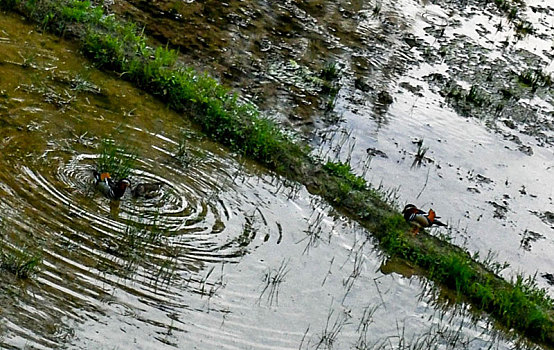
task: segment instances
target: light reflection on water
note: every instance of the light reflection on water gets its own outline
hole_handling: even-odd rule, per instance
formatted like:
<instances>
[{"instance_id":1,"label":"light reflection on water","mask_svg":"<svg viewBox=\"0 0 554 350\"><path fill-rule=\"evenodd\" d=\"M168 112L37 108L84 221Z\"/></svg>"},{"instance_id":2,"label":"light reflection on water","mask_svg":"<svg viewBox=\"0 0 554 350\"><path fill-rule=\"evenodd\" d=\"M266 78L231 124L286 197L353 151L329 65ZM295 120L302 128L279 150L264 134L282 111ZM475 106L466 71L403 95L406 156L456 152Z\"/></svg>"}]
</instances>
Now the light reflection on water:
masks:
<instances>
[{"instance_id":1,"label":"light reflection on water","mask_svg":"<svg viewBox=\"0 0 554 350\"><path fill-rule=\"evenodd\" d=\"M440 74L468 89L475 83L491 92L499 88L495 84L513 85L514 76L505 72L519 72L529 66L550 72L551 54L548 50L552 37L548 21L536 21L537 32L548 35L529 36L517 42L513 40L514 32L506 22L503 31L494 27L504 19L492 11L467 14L452 4L448 6L429 5L410 9L410 5L402 3L388 6L402 6L404 19L411 23L412 40L404 31L394 31L386 40L393 49L388 52L387 62L379 62L363 76L375 90L384 84L395 100L384 113L375 108L371 100L378 90L364 91L347 68L333 111L341 116L341 123L316 131L321 137L321 147L318 153L341 159L351 159L355 170L373 183L396 189L401 203L415 203L424 208L432 207L450 224L450 230L436 232L450 234L455 242L484 257L492 250L499 262L506 261L512 266L503 273L508 278L519 272L531 276L536 273L539 286L554 294L552 283L547 277L552 274L553 226L546 218L554 206L554 190L550 183L554 174L553 151L554 130L552 126L552 88L531 93L531 88L524 89L522 98L506 102L506 108L500 113L479 114L475 111L463 116L453 110L430 77ZM428 150L422 167L413 167L419 139ZM450 24L441 34L433 30L443 26L445 17ZM348 55L342 55L346 67L355 65ZM375 54L368 49L367 60L374 61ZM507 50L501 42L507 38L511 41ZM535 2L535 6L544 10L546 5ZM380 76L387 70L393 77ZM487 74L493 74L492 79L487 79ZM374 70L380 73L376 80ZM346 142L341 135L348 135ZM534 18L545 16L534 14Z\"/></svg>"},{"instance_id":2,"label":"light reflection on water","mask_svg":"<svg viewBox=\"0 0 554 350\"><path fill-rule=\"evenodd\" d=\"M20 79L0 81L8 96L2 101L3 151L0 157L1 205L5 230L2 240L42 253L43 266L33 281L19 282L9 275L1 284L2 313L0 344L8 348L154 349L173 348L347 348L405 340L432 339L448 348L449 332L459 336L458 348L478 349L497 342L500 349L510 347L507 341L493 339L484 321L473 323L466 314L434 308L423 294L425 290L420 279L380 273L382 258L363 229L345 219L297 186L289 186L251 164L242 164L191 128L186 137L192 162L185 167L173 157L185 121L149 97L116 80L90 69L86 76L101 88L102 93L68 90L58 81L48 80L52 66L70 78L83 69L81 59L43 35L33 33L18 20L2 14L2 28L9 28L8 58L16 63L23 44L47 42L30 74L21 65L2 64L3 75ZM148 200L135 200L125 196L116 208L92 189L91 170L98 151L93 147L106 135L136 145L141 156L138 169L130 175L132 181L157 178L165 183L161 196ZM66 94L74 95L70 103L64 103Z\"/></svg>"}]
</instances>

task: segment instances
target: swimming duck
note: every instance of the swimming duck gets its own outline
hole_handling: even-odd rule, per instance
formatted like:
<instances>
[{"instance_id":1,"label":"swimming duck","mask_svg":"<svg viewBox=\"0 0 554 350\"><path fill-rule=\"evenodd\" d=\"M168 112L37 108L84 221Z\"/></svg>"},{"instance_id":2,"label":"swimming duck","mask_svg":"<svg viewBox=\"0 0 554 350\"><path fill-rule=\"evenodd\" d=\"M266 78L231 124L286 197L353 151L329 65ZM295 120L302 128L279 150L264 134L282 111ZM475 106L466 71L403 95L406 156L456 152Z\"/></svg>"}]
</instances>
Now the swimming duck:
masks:
<instances>
[{"instance_id":1,"label":"swimming duck","mask_svg":"<svg viewBox=\"0 0 554 350\"><path fill-rule=\"evenodd\" d=\"M153 198L157 195L157 193L161 188L163 186L163 182L155 182L151 183L140 183L135 186L132 190L132 195L135 197L143 197L148 199Z\"/></svg>"},{"instance_id":2,"label":"swimming duck","mask_svg":"<svg viewBox=\"0 0 554 350\"><path fill-rule=\"evenodd\" d=\"M93 174L96 182L96 186L101 193L109 199L118 200L123 196L126 190L131 184L130 180L125 178L118 181L114 182L109 173L105 172L104 173L100 173L94 169Z\"/></svg>"},{"instance_id":3,"label":"swimming duck","mask_svg":"<svg viewBox=\"0 0 554 350\"><path fill-rule=\"evenodd\" d=\"M437 219L440 217L438 217L433 209L429 209L429 212L427 213L419 209L413 204L407 204L402 212L404 217L407 222L414 226L414 236L418 233L420 228L432 227L432 225L441 226L448 226Z\"/></svg>"}]
</instances>

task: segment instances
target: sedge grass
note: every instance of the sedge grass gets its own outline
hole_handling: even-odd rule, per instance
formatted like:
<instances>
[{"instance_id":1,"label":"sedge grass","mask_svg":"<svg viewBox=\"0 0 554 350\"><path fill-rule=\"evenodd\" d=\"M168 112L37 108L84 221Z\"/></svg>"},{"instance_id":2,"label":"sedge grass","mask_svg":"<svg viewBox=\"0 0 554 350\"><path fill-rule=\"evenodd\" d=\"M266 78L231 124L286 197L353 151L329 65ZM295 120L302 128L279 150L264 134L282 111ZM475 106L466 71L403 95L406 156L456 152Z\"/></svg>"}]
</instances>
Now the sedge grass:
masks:
<instances>
[{"instance_id":1,"label":"sedge grass","mask_svg":"<svg viewBox=\"0 0 554 350\"><path fill-rule=\"evenodd\" d=\"M98 172L102 173L106 172L110 174L113 179L120 179L126 178L129 176L135 165L136 160L138 156L136 150L124 145L116 145L114 140L110 139L102 139L99 148L99 157L96 162L96 167Z\"/></svg>"}]
</instances>

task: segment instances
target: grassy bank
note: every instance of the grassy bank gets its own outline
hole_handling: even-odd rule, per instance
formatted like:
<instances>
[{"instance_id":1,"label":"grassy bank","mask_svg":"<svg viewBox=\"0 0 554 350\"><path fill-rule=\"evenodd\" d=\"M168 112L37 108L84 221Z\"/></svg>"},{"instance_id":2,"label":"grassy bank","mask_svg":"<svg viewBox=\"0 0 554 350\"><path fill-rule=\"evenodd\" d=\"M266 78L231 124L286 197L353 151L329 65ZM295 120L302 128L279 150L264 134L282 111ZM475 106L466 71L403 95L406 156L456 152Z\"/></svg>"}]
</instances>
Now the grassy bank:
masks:
<instances>
[{"instance_id":1,"label":"grassy bank","mask_svg":"<svg viewBox=\"0 0 554 350\"><path fill-rule=\"evenodd\" d=\"M154 48L149 46L146 39L134 25L118 21L114 16L105 14L101 7L94 7L89 1L63 0L0 0L2 7L18 11L44 28L61 35L79 40L85 55L101 68L112 71L161 99L174 109L193 119L207 135L237 152L261 163L280 174L305 185L310 192L326 199L344 213L357 220L371 231L388 254L402 258L425 269L429 278L458 292L461 300L472 302L477 308L487 311L508 328L514 328L534 339L554 346L553 304L551 299L531 281L519 277L510 282L503 280L489 267L477 262L466 252L448 242L424 233L414 237L408 233L409 229L401 215L388 205L381 194L369 187L365 180L355 175L348 164L321 161L310 156L310 150L294 140L293 136L285 132L275 123L262 117L254 105L241 102L238 96L231 93L211 77L178 64L176 51L162 47Z\"/></svg>"}]
</instances>

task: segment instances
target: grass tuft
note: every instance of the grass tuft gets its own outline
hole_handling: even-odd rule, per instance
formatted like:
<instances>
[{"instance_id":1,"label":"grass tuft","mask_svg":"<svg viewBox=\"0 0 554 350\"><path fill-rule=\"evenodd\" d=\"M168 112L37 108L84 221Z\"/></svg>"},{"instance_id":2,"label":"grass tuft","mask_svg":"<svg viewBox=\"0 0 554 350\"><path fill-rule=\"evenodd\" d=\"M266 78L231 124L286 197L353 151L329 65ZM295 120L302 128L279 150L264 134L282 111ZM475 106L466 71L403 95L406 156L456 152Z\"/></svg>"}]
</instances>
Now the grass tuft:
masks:
<instances>
[{"instance_id":1,"label":"grass tuft","mask_svg":"<svg viewBox=\"0 0 554 350\"><path fill-rule=\"evenodd\" d=\"M366 189L367 185L366 181L362 177L354 175L351 168L350 164L341 162L334 162L328 161L323 167L329 174L334 175L343 180L345 186L350 190L356 190L361 191Z\"/></svg>"},{"instance_id":2,"label":"grass tuft","mask_svg":"<svg viewBox=\"0 0 554 350\"><path fill-rule=\"evenodd\" d=\"M0 249L0 269L10 272L18 278L23 279L31 278L37 271L43 259L39 255L35 255L29 252L24 247L22 250L16 249L9 251L4 249Z\"/></svg>"},{"instance_id":3,"label":"grass tuft","mask_svg":"<svg viewBox=\"0 0 554 350\"><path fill-rule=\"evenodd\" d=\"M135 150L126 146L116 145L112 139L102 139L99 149L100 156L97 160L97 170L101 173L106 172L110 173L111 177L115 179L120 179L127 178L134 168L136 160L138 156Z\"/></svg>"}]
</instances>

